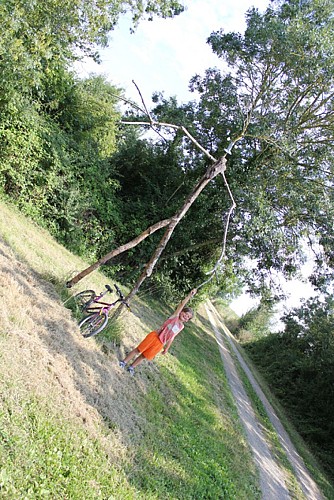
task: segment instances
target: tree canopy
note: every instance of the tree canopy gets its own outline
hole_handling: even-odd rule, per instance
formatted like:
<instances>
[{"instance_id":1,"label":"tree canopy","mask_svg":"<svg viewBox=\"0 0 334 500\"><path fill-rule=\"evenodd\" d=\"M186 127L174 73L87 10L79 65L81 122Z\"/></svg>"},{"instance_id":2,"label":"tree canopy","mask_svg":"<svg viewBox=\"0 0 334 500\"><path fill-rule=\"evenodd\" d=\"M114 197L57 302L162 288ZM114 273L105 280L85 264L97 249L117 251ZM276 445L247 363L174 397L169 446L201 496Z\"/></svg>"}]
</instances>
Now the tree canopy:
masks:
<instances>
[{"instance_id":1,"label":"tree canopy","mask_svg":"<svg viewBox=\"0 0 334 500\"><path fill-rule=\"evenodd\" d=\"M112 242L115 234L110 221L117 227L121 226L118 202L116 194L119 185L109 160L117 148L120 137L118 123L120 119L117 103L117 97L121 91L101 77L90 77L82 82L71 69L71 63L85 54L98 59L98 47L106 44L109 31L114 28L121 14L129 11L132 15L134 29L140 20L157 16L168 17L179 14L184 8L175 0L101 2L56 0L30 3L25 0L5 0L0 7L0 20L4 31L0 43L0 134L2 146L0 158L0 191L19 205L21 209L49 228L60 240L72 249L87 256L96 256L107 241Z\"/></svg>"},{"instance_id":2,"label":"tree canopy","mask_svg":"<svg viewBox=\"0 0 334 500\"><path fill-rule=\"evenodd\" d=\"M2 4L0 14L6 30L1 42L0 76L3 91L0 102L2 149L1 189L29 213L50 225L62 240L91 256L98 256L137 235L140 231L175 212L211 162L179 132L154 143L120 127L116 101L121 92L99 77L80 82L67 66L78 56L78 49L94 56L96 43L105 44L107 34L124 10L132 10L134 23L142 17L175 15L183 9L174 1L66 4L62 1L38 5L7 1ZM259 293L274 270L290 275L296 272L303 260L301 241L320 243L313 280L318 286L326 286L333 264L333 192L332 188L333 110L333 5L326 0L272 2L264 13L252 8L246 15L247 28L243 34L218 31L211 34L208 41L218 58L227 63L228 70L211 69L191 79L190 88L199 94L199 100L179 106L176 98L167 98L156 92L152 116L156 119L185 126L213 156L220 158L229 144L234 144L225 173L238 205L228 233L228 251L225 272L219 287L245 280L252 291ZM167 281L176 279L186 287L191 280L198 281L219 256L225 219L229 204L223 179L218 176L203 192L176 232L158 266ZM158 238L157 234L139 248L118 259L115 268L129 272L146 262ZM245 270L244 258L256 263L250 273Z\"/></svg>"},{"instance_id":3,"label":"tree canopy","mask_svg":"<svg viewBox=\"0 0 334 500\"><path fill-rule=\"evenodd\" d=\"M289 275L300 263L299 245L302 238L319 239L324 251L318 263L331 262L333 206L332 176L333 172L333 105L334 51L333 6L330 1L278 2L261 14L255 9L249 10L246 17L247 27L244 35L220 31L212 33L208 40L214 52L228 63L231 71L223 73L216 68L207 70L204 76L195 76L191 82L191 89L200 93L200 102L193 111L191 119L203 144L218 156L227 146L230 138L237 141L229 162L227 174L238 205L230 240L230 254L234 261L245 255L256 260L258 274L266 275L268 270L277 269Z\"/></svg>"}]
</instances>

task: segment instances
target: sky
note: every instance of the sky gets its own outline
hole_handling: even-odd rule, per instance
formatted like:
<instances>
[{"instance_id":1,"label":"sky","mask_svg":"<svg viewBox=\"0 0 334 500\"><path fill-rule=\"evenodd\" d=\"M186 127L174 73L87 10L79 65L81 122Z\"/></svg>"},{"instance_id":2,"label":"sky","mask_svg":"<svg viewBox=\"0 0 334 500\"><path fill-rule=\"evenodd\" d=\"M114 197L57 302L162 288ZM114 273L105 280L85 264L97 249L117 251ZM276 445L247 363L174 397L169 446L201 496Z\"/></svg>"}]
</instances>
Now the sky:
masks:
<instances>
[{"instance_id":1,"label":"sky","mask_svg":"<svg viewBox=\"0 0 334 500\"><path fill-rule=\"evenodd\" d=\"M184 0L185 11L172 19L162 19L156 18L153 22L145 21L141 22L133 35L129 33L131 23L129 17L125 16L121 17L119 24L111 34L108 48L101 51L102 64L98 65L91 61L77 64L76 68L82 76L87 76L92 72L105 75L109 81L125 89L127 97L134 99L139 103L139 97L132 80L138 85L145 99L149 104L151 96L154 91L164 91L166 97L174 95L178 97L179 102L193 100L195 96L188 91L189 80L196 74L203 74L208 67L221 67L221 61L212 52L206 41L212 32L222 29L226 32L234 31L243 32L245 28L245 12L253 6L264 12L270 0Z\"/></svg>"},{"instance_id":2,"label":"sky","mask_svg":"<svg viewBox=\"0 0 334 500\"><path fill-rule=\"evenodd\" d=\"M165 97L176 96L179 103L194 100L196 96L188 91L189 80L196 74L203 74L208 67L223 68L221 60L213 54L206 40L212 32L222 29L226 32L234 31L243 33L246 26L244 13L253 6L263 12L269 4L269 0L184 0L186 11L172 19L156 19L151 22L141 22L134 34L130 34L130 17L121 16L119 24L111 34L108 48L100 51L102 61L100 65L88 60L76 64L76 71L84 78L91 73L104 74L108 81L124 89L126 97L141 105L140 97L132 81L138 85L148 107L154 91L164 92ZM289 298L286 303L281 304L280 310L298 306L302 297L306 298L314 294L312 286L294 280L282 285ZM232 303L233 310L240 316L259 302L244 294Z\"/></svg>"},{"instance_id":3,"label":"sky","mask_svg":"<svg viewBox=\"0 0 334 500\"><path fill-rule=\"evenodd\" d=\"M301 302L301 299L307 299L316 294L314 289L310 283L306 281L308 276L312 272L313 264L310 258L301 268L300 273L303 280L295 279L287 281L282 278L283 277L276 273L276 281L279 283L282 288L283 293L286 295L287 299L281 302L275 306L275 313L271 322L271 327L272 331L278 331L283 330L284 326L280 319L282 315L290 310L299 306ZM234 312L240 316L246 313L250 309L259 305L259 299L250 297L248 294L244 293L230 304L230 306ZM272 277L274 277L275 273L272 273Z\"/></svg>"}]
</instances>

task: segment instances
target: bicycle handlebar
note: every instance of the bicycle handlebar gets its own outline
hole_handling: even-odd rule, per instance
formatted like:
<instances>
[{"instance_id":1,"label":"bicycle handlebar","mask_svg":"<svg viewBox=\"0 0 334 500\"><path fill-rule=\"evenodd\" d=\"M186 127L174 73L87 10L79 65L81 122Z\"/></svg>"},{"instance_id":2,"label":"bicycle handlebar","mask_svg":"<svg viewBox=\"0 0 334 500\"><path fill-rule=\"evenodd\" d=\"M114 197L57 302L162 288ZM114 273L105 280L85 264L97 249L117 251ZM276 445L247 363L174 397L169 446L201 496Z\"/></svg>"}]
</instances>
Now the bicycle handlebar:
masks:
<instances>
[{"instance_id":1,"label":"bicycle handlebar","mask_svg":"<svg viewBox=\"0 0 334 500\"><path fill-rule=\"evenodd\" d=\"M125 298L123 294L119 288L116 284L114 284L116 291L120 298L120 301L130 310L131 310L130 306L125 300Z\"/></svg>"},{"instance_id":2,"label":"bicycle handlebar","mask_svg":"<svg viewBox=\"0 0 334 500\"><path fill-rule=\"evenodd\" d=\"M116 292L119 296L122 301L125 299L123 294L119 288L115 283L114 286L116 290Z\"/></svg>"},{"instance_id":3,"label":"bicycle handlebar","mask_svg":"<svg viewBox=\"0 0 334 500\"><path fill-rule=\"evenodd\" d=\"M119 301L122 302L130 311L130 307L129 305L125 300L125 298L122 292L119 287L115 284L114 285L117 294L119 297ZM112 293L113 291L113 290L110 285L105 285L106 288L108 292Z\"/></svg>"}]
</instances>

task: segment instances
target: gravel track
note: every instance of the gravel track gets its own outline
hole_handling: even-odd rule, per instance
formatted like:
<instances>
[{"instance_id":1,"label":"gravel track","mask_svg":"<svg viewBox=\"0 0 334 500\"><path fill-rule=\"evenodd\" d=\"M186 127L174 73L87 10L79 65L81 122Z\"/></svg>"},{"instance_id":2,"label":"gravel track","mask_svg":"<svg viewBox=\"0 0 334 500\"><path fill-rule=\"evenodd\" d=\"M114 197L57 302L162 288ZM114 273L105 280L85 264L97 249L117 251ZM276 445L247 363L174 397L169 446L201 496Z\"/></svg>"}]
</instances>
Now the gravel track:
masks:
<instances>
[{"instance_id":1,"label":"gravel track","mask_svg":"<svg viewBox=\"0 0 334 500\"><path fill-rule=\"evenodd\" d=\"M263 500L283 500L291 498L286 483L286 478L273 456L253 410L249 399L237 372L234 361L230 353L229 347L232 349L248 378L252 386L265 408L271 422L276 431L280 442L295 472L296 478L307 500L320 500L324 498L316 484L311 477L302 459L297 452L288 435L245 362L236 346L236 342L227 328L221 321L217 312L212 303L208 301L206 305L206 311L217 341L227 377L235 400L240 418L245 430L248 441L253 453L254 459L259 472L262 495Z\"/></svg>"}]
</instances>

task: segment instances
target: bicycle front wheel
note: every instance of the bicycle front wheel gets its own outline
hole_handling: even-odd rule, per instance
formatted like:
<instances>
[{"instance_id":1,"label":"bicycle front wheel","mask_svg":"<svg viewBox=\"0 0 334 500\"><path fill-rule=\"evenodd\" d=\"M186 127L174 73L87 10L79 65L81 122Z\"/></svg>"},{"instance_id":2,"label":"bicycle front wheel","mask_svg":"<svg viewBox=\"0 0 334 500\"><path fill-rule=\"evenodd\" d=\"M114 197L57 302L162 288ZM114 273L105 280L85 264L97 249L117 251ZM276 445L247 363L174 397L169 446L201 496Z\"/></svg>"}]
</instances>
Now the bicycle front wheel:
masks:
<instances>
[{"instance_id":1,"label":"bicycle front wheel","mask_svg":"<svg viewBox=\"0 0 334 500\"><path fill-rule=\"evenodd\" d=\"M88 316L84 318L79 322L79 326L82 334L84 338L88 338L93 336L97 334L103 330L106 326L108 322L108 317L106 313L98 314L100 313L96 313Z\"/></svg>"},{"instance_id":2,"label":"bicycle front wheel","mask_svg":"<svg viewBox=\"0 0 334 500\"><path fill-rule=\"evenodd\" d=\"M76 304L80 309L82 311L86 310L86 309L91 303L96 296L96 294L94 290L85 290L73 296L73 298Z\"/></svg>"}]
</instances>

